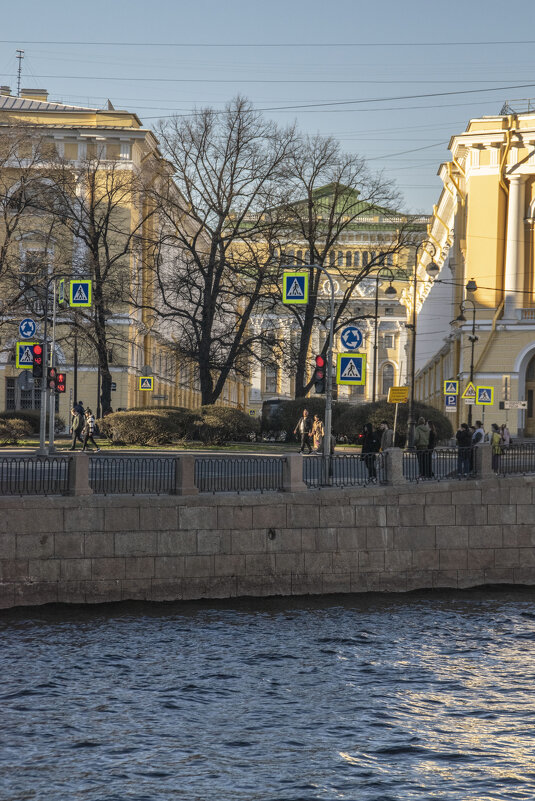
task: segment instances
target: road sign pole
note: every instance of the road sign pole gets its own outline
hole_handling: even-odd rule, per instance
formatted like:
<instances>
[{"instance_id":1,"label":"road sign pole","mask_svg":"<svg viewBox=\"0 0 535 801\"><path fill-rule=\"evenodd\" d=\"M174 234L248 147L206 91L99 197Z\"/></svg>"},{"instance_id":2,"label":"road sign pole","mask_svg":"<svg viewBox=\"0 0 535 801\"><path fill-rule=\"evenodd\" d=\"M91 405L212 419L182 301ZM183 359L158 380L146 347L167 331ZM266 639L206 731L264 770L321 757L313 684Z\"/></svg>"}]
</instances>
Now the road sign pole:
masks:
<instances>
[{"instance_id":1,"label":"road sign pole","mask_svg":"<svg viewBox=\"0 0 535 801\"><path fill-rule=\"evenodd\" d=\"M49 407L49 454L55 451L54 445L55 429L55 391L49 391L50 404ZM55 337L56 325L56 282L54 279L53 284L53 305L52 328L51 359L50 359L52 367L54 364Z\"/></svg>"},{"instance_id":2,"label":"road sign pole","mask_svg":"<svg viewBox=\"0 0 535 801\"><path fill-rule=\"evenodd\" d=\"M43 376L41 379L41 398L40 421L40 435L39 448L37 452L40 455L47 455L46 442L47 399L47 383L46 379L48 363L48 344L47 340L48 330L48 300L49 282L47 282L45 288L44 313L43 355Z\"/></svg>"}]
</instances>

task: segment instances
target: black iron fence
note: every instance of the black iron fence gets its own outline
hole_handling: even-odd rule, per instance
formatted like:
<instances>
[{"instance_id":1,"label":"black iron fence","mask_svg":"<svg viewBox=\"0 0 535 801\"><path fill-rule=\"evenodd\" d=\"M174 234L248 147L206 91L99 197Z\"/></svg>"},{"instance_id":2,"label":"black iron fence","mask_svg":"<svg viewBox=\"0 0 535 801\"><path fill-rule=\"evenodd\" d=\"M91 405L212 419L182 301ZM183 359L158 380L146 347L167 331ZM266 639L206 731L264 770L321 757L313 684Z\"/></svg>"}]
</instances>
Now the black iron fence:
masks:
<instances>
[{"instance_id":1,"label":"black iron fence","mask_svg":"<svg viewBox=\"0 0 535 801\"><path fill-rule=\"evenodd\" d=\"M365 486L371 483L385 483L387 479L386 472L385 455L382 453L361 455L334 455L331 459L328 467L325 459L318 455L314 455L303 457L303 480L308 487L334 486L339 487Z\"/></svg>"},{"instance_id":2,"label":"black iron fence","mask_svg":"<svg viewBox=\"0 0 535 801\"><path fill-rule=\"evenodd\" d=\"M69 487L69 475L70 459L58 457L49 457L30 456L26 457L0 457L0 495L40 495L67 494Z\"/></svg>"},{"instance_id":3,"label":"black iron fence","mask_svg":"<svg viewBox=\"0 0 535 801\"><path fill-rule=\"evenodd\" d=\"M173 492L175 487L176 467L176 459L161 457L143 457L96 457L90 459L89 483L92 490L99 494L169 494Z\"/></svg>"},{"instance_id":4,"label":"black iron fence","mask_svg":"<svg viewBox=\"0 0 535 801\"><path fill-rule=\"evenodd\" d=\"M512 445L508 448L503 448L501 453L492 455L492 466L495 472L502 475L515 474L526 474L535 472L535 443L521 443Z\"/></svg>"},{"instance_id":5,"label":"black iron fence","mask_svg":"<svg viewBox=\"0 0 535 801\"><path fill-rule=\"evenodd\" d=\"M403 454L403 474L406 480L410 481L463 479L473 474L475 469L475 449L471 447L461 448L450 447L452 448L439 448L431 450L406 450Z\"/></svg>"},{"instance_id":6,"label":"black iron fence","mask_svg":"<svg viewBox=\"0 0 535 801\"><path fill-rule=\"evenodd\" d=\"M242 457L225 457L219 458L209 457L195 458L195 485L200 492L222 492L279 491L283 489L283 483L284 457L263 457L246 456Z\"/></svg>"}]
</instances>

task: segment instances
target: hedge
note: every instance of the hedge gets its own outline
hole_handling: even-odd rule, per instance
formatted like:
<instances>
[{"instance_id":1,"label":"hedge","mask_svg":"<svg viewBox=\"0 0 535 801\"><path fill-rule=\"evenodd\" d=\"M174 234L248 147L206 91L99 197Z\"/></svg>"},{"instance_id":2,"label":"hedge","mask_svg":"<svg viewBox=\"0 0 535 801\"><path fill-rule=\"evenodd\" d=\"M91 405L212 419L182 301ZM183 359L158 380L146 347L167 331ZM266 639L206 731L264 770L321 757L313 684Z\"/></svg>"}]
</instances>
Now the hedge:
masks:
<instances>
[{"instance_id":1,"label":"hedge","mask_svg":"<svg viewBox=\"0 0 535 801\"><path fill-rule=\"evenodd\" d=\"M258 423L240 410L213 406L206 406L196 410L179 407L157 407L131 410L109 414L98 422L101 435L106 437L115 444L136 445L163 445L195 440L208 444L223 444L228 441L245 439L255 434L258 428Z\"/></svg>"},{"instance_id":2,"label":"hedge","mask_svg":"<svg viewBox=\"0 0 535 801\"><path fill-rule=\"evenodd\" d=\"M0 446L14 445L18 445L20 440L31 436L32 432L31 425L25 420L14 418L8 419L0 419Z\"/></svg>"},{"instance_id":3,"label":"hedge","mask_svg":"<svg viewBox=\"0 0 535 801\"><path fill-rule=\"evenodd\" d=\"M0 421L7 421L15 419L24 421L28 423L30 427L29 435L35 434L39 434L40 428L40 410L20 410L18 411L6 411L0 412ZM57 415L55 415L55 431L58 432L64 431L66 427L65 421ZM48 412L47 414L47 421L48 419Z\"/></svg>"},{"instance_id":4,"label":"hedge","mask_svg":"<svg viewBox=\"0 0 535 801\"><path fill-rule=\"evenodd\" d=\"M354 404L339 402L333 403L332 426L333 434L338 437L346 437L351 442L356 442L365 423L370 422L376 430L379 426L382 420L387 420L393 427L395 406L384 401L374 403ZM291 439L294 428L305 407L312 418L317 413L324 422L325 416L325 399L317 397L311 397L298 400L283 401L268 415L268 404L263 408L262 425L262 432L286 431L287 439ZM417 402L414 407L416 420L421 416L436 423L439 441L448 440L454 433L449 419L435 408ZM401 446L405 444L407 433L408 404L399 404L396 431L396 444Z\"/></svg>"}]
</instances>

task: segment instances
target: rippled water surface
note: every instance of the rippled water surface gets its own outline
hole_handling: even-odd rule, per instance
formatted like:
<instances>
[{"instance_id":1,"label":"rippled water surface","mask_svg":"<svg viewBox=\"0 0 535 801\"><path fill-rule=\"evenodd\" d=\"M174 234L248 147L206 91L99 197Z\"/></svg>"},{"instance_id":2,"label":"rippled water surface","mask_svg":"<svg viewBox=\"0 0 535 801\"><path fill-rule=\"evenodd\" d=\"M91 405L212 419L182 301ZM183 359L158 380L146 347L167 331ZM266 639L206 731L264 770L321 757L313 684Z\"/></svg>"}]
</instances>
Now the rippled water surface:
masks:
<instances>
[{"instance_id":1,"label":"rippled water surface","mask_svg":"<svg viewBox=\"0 0 535 801\"><path fill-rule=\"evenodd\" d=\"M535 799L535 591L518 592L275 600L218 605L200 604L142 605L21 610L0 615L0 796L2 800L184 801L353 799L357 801L416 799Z\"/></svg>"}]
</instances>

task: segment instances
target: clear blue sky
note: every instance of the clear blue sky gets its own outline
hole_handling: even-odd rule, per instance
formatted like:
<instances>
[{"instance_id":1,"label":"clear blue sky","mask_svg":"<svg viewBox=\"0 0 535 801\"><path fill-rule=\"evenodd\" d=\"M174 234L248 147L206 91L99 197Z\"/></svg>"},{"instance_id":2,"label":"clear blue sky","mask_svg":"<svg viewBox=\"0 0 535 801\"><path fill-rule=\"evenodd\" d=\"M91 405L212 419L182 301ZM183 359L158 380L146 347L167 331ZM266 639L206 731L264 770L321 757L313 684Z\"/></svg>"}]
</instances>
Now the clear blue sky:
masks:
<instances>
[{"instance_id":1,"label":"clear blue sky","mask_svg":"<svg viewBox=\"0 0 535 801\"><path fill-rule=\"evenodd\" d=\"M448 158L446 148L450 135L463 130L470 117L499 113L504 101L535 96L535 4L509 5L497 0L481 3L452 0L446 4L417 0L371 3L358 0L272 0L268 3L240 0L105 0L82 3L64 0L23 0L3 6L0 34L0 83L16 88L16 47L25 49L22 86L48 88L50 99L102 106L109 97L116 107L136 111L147 126L155 125L159 117L209 104L218 109L239 92L279 122L296 120L304 132L336 135L346 150L359 153L398 184L406 200L406 210L430 212L442 186L435 174L440 163ZM469 91L517 85L533 83L532 87L460 94ZM402 97L449 92L435 97ZM344 105L313 105L352 101Z\"/></svg>"}]
</instances>

